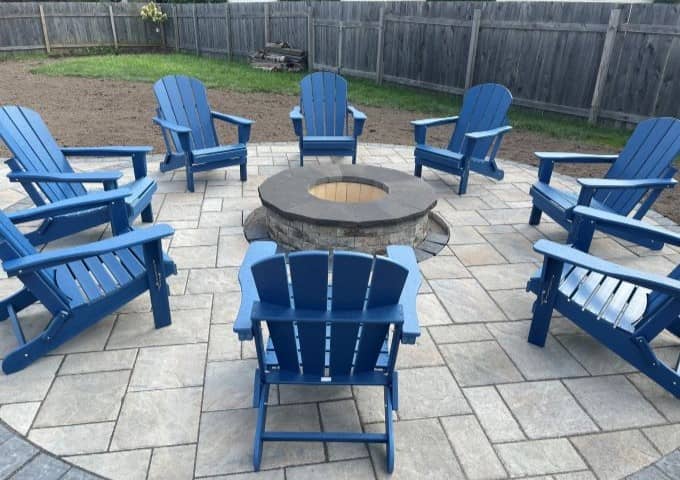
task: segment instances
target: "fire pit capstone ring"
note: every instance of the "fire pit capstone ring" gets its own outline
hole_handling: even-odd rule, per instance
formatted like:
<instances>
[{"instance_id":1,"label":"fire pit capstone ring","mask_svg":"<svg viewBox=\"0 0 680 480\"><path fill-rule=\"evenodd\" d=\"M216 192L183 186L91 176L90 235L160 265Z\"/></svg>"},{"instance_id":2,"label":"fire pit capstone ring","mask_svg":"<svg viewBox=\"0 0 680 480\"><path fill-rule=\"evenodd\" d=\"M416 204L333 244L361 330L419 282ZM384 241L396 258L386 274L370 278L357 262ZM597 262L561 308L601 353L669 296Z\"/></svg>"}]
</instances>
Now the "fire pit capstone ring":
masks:
<instances>
[{"instance_id":1,"label":"fire pit capstone ring","mask_svg":"<svg viewBox=\"0 0 680 480\"><path fill-rule=\"evenodd\" d=\"M403 172L380 167L361 165L326 165L319 167L310 167L287 169L267 179L259 188L259 195L266 212L266 225L271 238L289 248L295 249L344 248L372 253L384 252L387 245L396 244L417 245L423 241L428 233L428 215L437 202L434 192L426 182Z\"/></svg>"}]
</instances>

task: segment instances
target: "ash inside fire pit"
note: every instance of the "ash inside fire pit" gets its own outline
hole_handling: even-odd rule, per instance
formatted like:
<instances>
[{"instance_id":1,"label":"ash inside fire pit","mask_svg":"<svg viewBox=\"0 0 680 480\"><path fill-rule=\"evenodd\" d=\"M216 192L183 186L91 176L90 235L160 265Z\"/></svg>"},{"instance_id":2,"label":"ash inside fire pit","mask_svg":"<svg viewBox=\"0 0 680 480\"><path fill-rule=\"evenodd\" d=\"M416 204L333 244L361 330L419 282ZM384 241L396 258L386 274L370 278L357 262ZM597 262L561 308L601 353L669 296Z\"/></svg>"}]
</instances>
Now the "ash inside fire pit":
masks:
<instances>
[{"instance_id":1,"label":"ash inside fire pit","mask_svg":"<svg viewBox=\"0 0 680 480\"><path fill-rule=\"evenodd\" d=\"M388 245L403 244L415 246L421 259L436 254L448 242L448 229L431 211L437 202L433 189L423 180L399 171L379 167L359 165L325 165L321 167L308 167L285 170L267 179L258 189L263 208L257 210L246 220L245 231L248 240L270 238L289 250L342 248L370 253L383 253Z\"/></svg>"}]
</instances>

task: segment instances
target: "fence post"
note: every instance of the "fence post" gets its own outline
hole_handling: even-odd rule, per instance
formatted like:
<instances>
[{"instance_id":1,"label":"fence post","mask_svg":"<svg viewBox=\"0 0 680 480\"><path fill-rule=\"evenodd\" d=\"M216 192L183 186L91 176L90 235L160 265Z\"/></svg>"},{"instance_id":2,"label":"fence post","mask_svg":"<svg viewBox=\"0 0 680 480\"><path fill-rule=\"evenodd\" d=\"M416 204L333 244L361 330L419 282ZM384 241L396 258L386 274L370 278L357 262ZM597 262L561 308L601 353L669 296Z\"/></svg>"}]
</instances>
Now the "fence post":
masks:
<instances>
[{"instance_id":1,"label":"fence post","mask_svg":"<svg viewBox=\"0 0 680 480\"><path fill-rule=\"evenodd\" d=\"M265 3L264 6L264 35L265 45L270 42L270 14L269 3Z\"/></svg>"},{"instance_id":2,"label":"fence post","mask_svg":"<svg viewBox=\"0 0 680 480\"><path fill-rule=\"evenodd\" d=\"M315 34L315 30L313 12L313 6L309 6L307 13L307 54L308 70L313 72L314 68L314 52Z\"/></svg>"},{"instance_id":3,"label":"fence post","mask_svg":"<svg viewBox=\"0 0 680 480\"><path fill-rule=\"evenodd\" d=\"M340 21L339 24L338 48L337 53L337 73L340 75L341 71L343 52L343 47L344 39L343 41L344 27L344 22Z\"/></svg>"},{"instance_id":4,"label":"fence post","mask_svg":"<svg viewBox=\"0 0 680 480\"><path fill-rule=\"evenodd\" d=\"M227 1L225 4L225 16L226 38L226 43L227 57L230 62L232 59L231 32L230 24L231 23L230 16L230 6Z\"/></svg>"},{"instance_id":5,"label":"fence post","mask_svg":"<svg viewBox=\"0 0 680 480\"><path fill-rule=\"evenodd\" d=\"M378 36L377 47L376 70L376 82L381 85L383 81L384 57L384 41L385 19L385 11L384 7L381 7L379 13L379 23Z\"/></svg>"},{"instance_id":6,"label":"fence post","mask_svg":"<svg viewBox=\"0 0 680 480\"><path fill-rule=\"evenodd\" d=\"M48 55L51 51L51 48L49 40L46 21L43 6L44 5L40 4L39 9L41 24L46 52Z\"/></svg>"},{"instance_id":7,"label":"fence post","mask_svg":"<svg viewBox=\"0 0 680 480\"><path fill-rule=\"evenodd\" d=\"M477 47L478 43L479 33L481 21L481 9L474 9L473 15L470 40L467 63L466 69L465 84L464 86L466 90L471 87L473 82Z\"/></svg>"},{"instance_id":8,"label":"fence post","mask_svg":"<svg viewBox=\"0 0 680 480\"><path fill-rule=\"evenodd\" d=\"M118 42L116 29L115 24L115 20L112 7L111 5L108 6L110 22L112 31L113 42L114 46L114 50L117 51L118 49Z\"/></svg>"},{"instance_id":9,"label":"fence post","mask_svg":"<svg viewBox=\"0 0 680 480\"><path fill-rule=\"evenodd\" d=\"M180 19L178 16L177 11L177 7L174 3L172 6L173 14L174 31L175 41L175 51L179 51L180 47L179 28L179 23Z\"/></svg>"},{"instance_id":10,"label":"fence post","mask_svg":"<svg viewBox=\"0 0 680 480\"><path fill-rule=\"evenodd\" d=\"M194 39L195 51L197 55L200 55L199 43L198 34L198 21L197 14L196 5L194 2L193 7L193 21Z\"/></svg>"},{"instance_id":11,"label":"fence post","mask_svg":"<svg viewBox=\"0 0 680 480\"><path fill-rule=\"evenodd\" d=\"M617 8L611 10L606 34L604 42L598 71L595 83L589 115L589 123L593 124L597 122L601 103L601 98L608 72L609 65L620 20L621 9Z\"/></svg>"}]
</instances>

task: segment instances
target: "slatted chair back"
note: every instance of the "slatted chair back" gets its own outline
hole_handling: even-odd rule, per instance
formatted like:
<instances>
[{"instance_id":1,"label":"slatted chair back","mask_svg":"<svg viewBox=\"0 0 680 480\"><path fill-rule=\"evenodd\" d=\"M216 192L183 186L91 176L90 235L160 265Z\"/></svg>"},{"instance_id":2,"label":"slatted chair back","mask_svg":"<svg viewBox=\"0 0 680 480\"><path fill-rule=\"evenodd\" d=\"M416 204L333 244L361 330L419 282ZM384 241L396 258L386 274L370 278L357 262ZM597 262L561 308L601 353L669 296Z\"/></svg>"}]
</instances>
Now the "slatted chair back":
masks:
<instances>
[{"instance_id":1,"label":"slatted chair back","mask_svg":"<svg viewBox=\"0 0 680 480\"><path fill-rule=\"evenodd\" d=\"M512 96L509 90L500 84L487 83L478 85L468 90L464 95L462 108L459 114L459 118L447 148L454 152L462 152L464 147L465 133L490 130L507 125L507 114L512 101ZM495 137L480 140L476 142L472 158L485 158Z\"/></svg>"},{"instance_id":2,"label":"slatted chair back","mask_svg":"<svg viewBox=\"0 0 680 480\"><path fill-rule=\"evenodd\" d=\"M192 149L212 148L218 146L217 135L213 123L205 85L197 79L181 75L170 75L164 77L156 82L153 89L159 106L158 111L161 118L191 129L190 138ZM177 133L169 132L177 152L182 152L181 145Z\"/></svg>"},{"instance_id":3,"label":"slatted chair back","mask_svg":"<svg viewBox=\"0 0 680 480\"><path fill-rule=\"evenodd\" d=\"M677 170L673 166L673 161L680 153L680 120L669 117L647 119L638 125L631 136L617 159L606 174L606 178L613 179L656 179L671 178ZM643 198L648 190L644 189L624 189L608 190L604 189L596 193L594 198L617 213L627 216Z\"/></svg>"},{"instance_id":4,"label":"slatted chair back","mask_svg":"<svg viewBox=\"0 0 680 480\"><path fill-rule=\"evenodd\" d=\"M19 278L25 285L43 304L50 312L56 312L68 310L69 301L56 284L54 268L47 268L33 273L19 274ZM4 262L24 257L38 253L35 248L15 226L4 213L0 211L0 259Z\"/></svg>"},{"instance_id":5,"label":"slatted chair back","mask_svg":"<svg viewBox=\"0 0 680 480\"><path fill-rule=\"evenodd\" d=\"M301 97L300 104L304 119L306 135L311 136L343 136L347 130L347 110L348 104L346 79L332 72L315 72L304 77L300 84Z\"/></svg>"},{"instance_id":6,"label":"slatted chair back","mask_svg":"<svg viewBox=\"0 0 680 480\"><path fill-rule=\"evenodd\" d=\"M267 325L279 365L280 371L296 375L301 374L317 377L345 377L374 371L391 326L394 326L387 370L393 372L403 322L377 321L362 324L355 321L333 320L333 313L350 310L355 311L397 305L408 273L407 269L387 258L347 252L337 252L330 258L328 252L310 251L289 254L290 286L285 255L277 255L254 264L252 270L260 301L290 308L317 311L319 316L305 317L305 321L268 321ZM329 260L332 260L332 272L329 277Z\"/></svg>"},{"instance_id":7,"label":"slatted chair back","mask_svg":"<svg viewBox=\"0 0 680 480\"><path fill-rule=\"evenodd\" d=\"M14 157L7 162L11 169L15 171L23 171L31 173L73 173L73 170L38 113L28 108L17 106L5 106L0 108L0 136ZM26 188L33 201L38 205L79 196L86 193L85 187L80 183L67 183L39 182L36 189L30 186Z\"/></svg>"}]
</instances>

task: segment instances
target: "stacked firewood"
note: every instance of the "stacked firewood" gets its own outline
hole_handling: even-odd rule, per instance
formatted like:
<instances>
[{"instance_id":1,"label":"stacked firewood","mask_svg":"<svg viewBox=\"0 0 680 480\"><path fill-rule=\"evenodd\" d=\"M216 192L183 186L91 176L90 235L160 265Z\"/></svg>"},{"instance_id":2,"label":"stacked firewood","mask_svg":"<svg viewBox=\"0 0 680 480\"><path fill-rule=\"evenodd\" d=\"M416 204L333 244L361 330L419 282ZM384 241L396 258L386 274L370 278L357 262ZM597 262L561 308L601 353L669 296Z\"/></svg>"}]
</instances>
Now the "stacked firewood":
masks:
<instances>
[{"instance_id":1,"label":"stacked firewood","mask_svg":"<svg viewBox=\"0 0 680 480\"><path fill-rule=\"evenodd\" d=\"M307 53L303 50L292 48L285 42L275 42L271 43L267 42L264 49L258 50L250 55L250 62L253 67L268 71L275 71L298 72L303 71L307 69Z\"/></svg>"}]
</instances>

